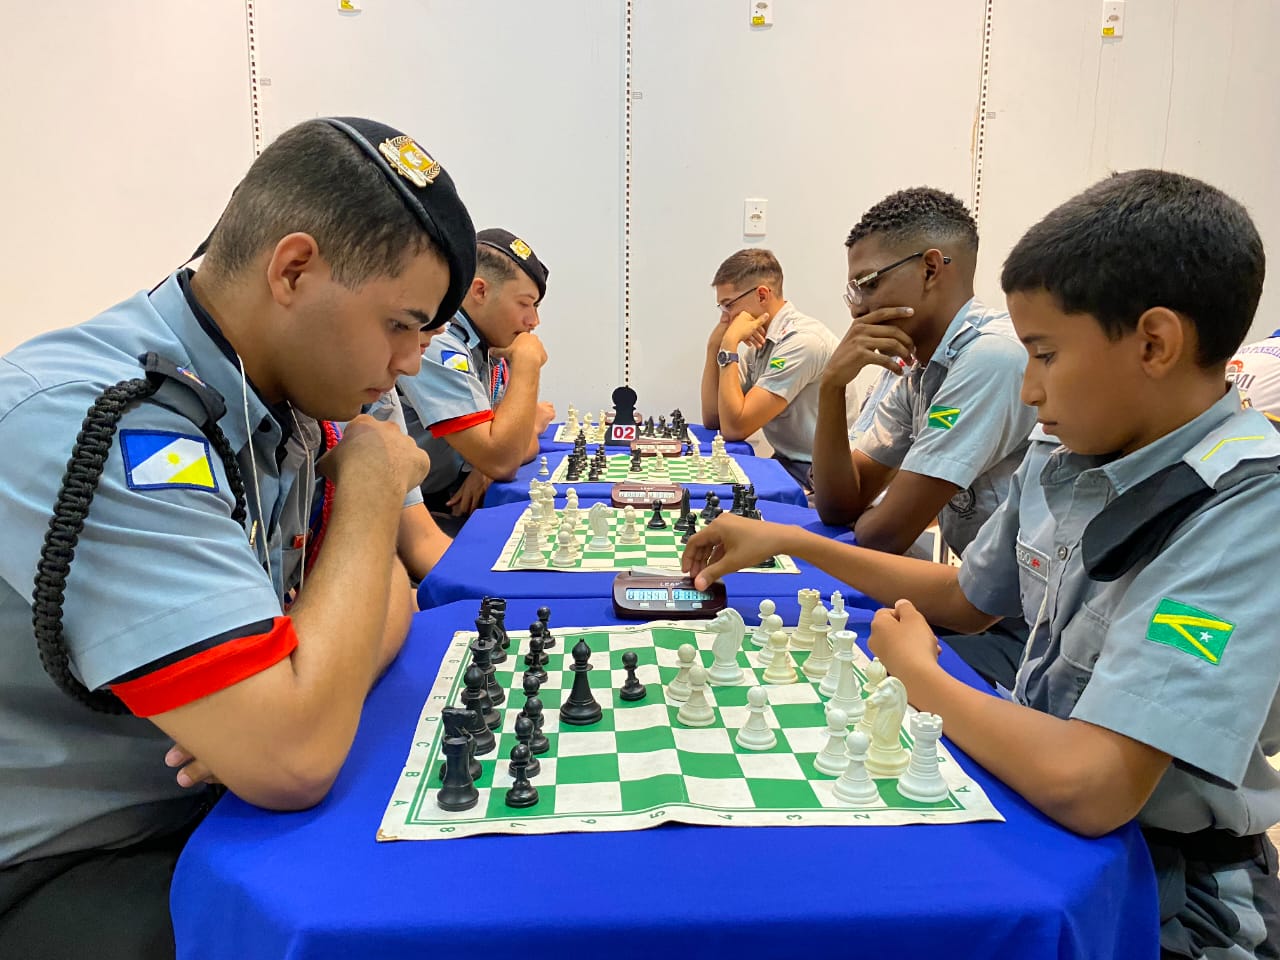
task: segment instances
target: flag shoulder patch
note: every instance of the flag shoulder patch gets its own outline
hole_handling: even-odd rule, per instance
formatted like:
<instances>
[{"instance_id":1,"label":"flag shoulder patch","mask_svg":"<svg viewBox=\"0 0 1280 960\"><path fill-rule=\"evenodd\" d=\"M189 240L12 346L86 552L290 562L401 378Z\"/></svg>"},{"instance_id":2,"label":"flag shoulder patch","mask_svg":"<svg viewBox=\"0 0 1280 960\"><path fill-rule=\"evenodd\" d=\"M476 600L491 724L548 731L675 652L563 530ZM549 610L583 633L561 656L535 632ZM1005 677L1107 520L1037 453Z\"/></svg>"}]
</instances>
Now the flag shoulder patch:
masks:
<instances>
[{"instance_id":1,"label":"flag shoulder patch","mask_svg":"<svg viewBox=\"0 0 1280 960\"><path fill-rule=\"evenodd\" d=\"M1161 599L1154 612L1148 625L1146 638L1175 648L1213 665L1220 663L1227 644L1235 628L1235 624L1215 614L1166 597Z\"/></svg>"},{"instance_id":2,"label":"flag shoulder patch","mask_svg":"<svg viewBox=\"0 0 1280 960\"><path fill-rule=\"evenodd\" d=\"M949 430L954 426L961 413L961 409L957 407L936 404L931 406L928 412L927 422L929 427Z\"/></svg>"},{"instance_id":3,"label":"flag shoulder patch","mask_svg":"<svg viewBox=\"0 0 1280 960\"><path fill-rule=\"evenodd\" d=\"M785 368L787 360L783 357L778 357L770 360L768 365L771 369L782 370Z\"/></svg>"},{"instance_id":4,"label":"flag shoulder patch","mask_svg":"<svg viewBox=\"0 0 1280 960\"><path fill-rule=\"evenodd\" d=\"M208 440L203 437L163 431L137 430L120 430L119 442L124 462L127 486L133 490L179 488L217 491L218 484L213 470Z\"/></svg>"},{"instance_id":5,"label":"flag shoulder patch","mask_svg":"<svg viewBox=\"0 0 1280 960\"><path fill-rule=\"evenodd\" d=\"M447 368L463 372L470 372L469 358L467 354L454 351L445 350L441 352L440 361L441 365Z\"/></svg>"}]
</instances>

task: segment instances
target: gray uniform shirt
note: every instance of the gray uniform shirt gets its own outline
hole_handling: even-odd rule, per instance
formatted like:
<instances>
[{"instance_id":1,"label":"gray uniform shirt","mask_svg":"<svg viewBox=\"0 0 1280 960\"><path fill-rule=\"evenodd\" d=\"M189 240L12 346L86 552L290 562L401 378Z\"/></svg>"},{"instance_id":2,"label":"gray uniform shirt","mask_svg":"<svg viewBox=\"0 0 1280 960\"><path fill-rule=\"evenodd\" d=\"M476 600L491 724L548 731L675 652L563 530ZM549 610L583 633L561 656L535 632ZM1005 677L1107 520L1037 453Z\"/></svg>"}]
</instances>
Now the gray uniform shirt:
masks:
<instances>
[{"instance_id":1,"label":"gray uniform shirt","mask_svg":"<svg viewBox=\"0 0 1280 960\"><path fill-rule=\"evenodd\" d=\"M285 438L280 422L250 388L246 423L239 370L200 325L174 275L150 294L139 294L82 325L49 333L19 347L0 360L0 521L5 546L0 552L0 856L0 866L70 851L121 846L182 824L203 800L202 791L180 789L163 761L170 741L146 719L98 714L64 694L42 670L32 629L31 588L49 518L77 432L89 406L107 386L142 375L138 357L152 350L195 374L226 399L227 411L220 420L245 482L250 526L260 525L252 546L244 526L231 519L233 500L220 458L209 448L192 417L198 402L186 387L167 384L162 393L127 410L119 424L67 581L63 626L75 674L93 689L196 644L282 615L282 598L296 586L306 526L305 464L318 434ZM257 466L256 497L249 447Z\"/></svg>"},{"instance_id":2,"label":"gray uniform shirt","mask_svg":"<svg viewBox=\"0 0 1280 960\"><path fill-rule=\"evenodd\" d=\"M788 406L762 428L764 437L776 452L794 461L812 463L813 438L816 432L819 398L819 378L839 341L826 326L799 311L788 301L770 323L765 344L759 350L745 343L738 347L740 384L744 394L754 387L760 387L787 401Z\"/></svg>"},{"instance_id":3,"label":"gray uniform shirt","mask_svg":"<svg viewBox=\"0 0 1280 960\"><path fill-rule=\"evenodd\" d=\"M1234 388L1198 418L1144 448L1110 462L1069 452L1037 430L1007 498L969 549L958 579L972 605L992 615L1022 615L1034 627L1014 691L1018 701L1062 718L1076 718L1113 730L1170 754L1174 760L1138 817L1142 824L1183 833L1213 827L1246 836L1280 821L1280 776L1266 758L1280 749L1280 658L1276 654L1276 626L1280 621L1280 593L1271 586L1280 533L1272 519L1280 515L1280 437L1261 413L1242 408ZM1174 529L1158 553L1111 583L1091 579L1083 567L1081 541L1086 527L1105 505L1157 472L1181 461L1213 488L1212 496ZM1159 507L1148 503L1143 519Z\"/></svg>"},{"instance_id":4,"label":"gray uniform shirt","mask_svg":"<svg viewBox=\"0 0 1280 960\"><path fill-rule=\"evenodd\" d=\"M943 538L952 551L961 556L979 530L1005 498L1011 478L1022 459L1036 416L1034 410L1021 402L1020 391L1027 356L1006 315L971 299L956 314L927 365L909 369L882 393L869 428L860 433L854 447L883 465L951 482L960 488L938 517Z\"/></svg>"},{"instance_id":5,"label":"gray uniform shirt","mask_svg":"<svg viewBox=\"0 0 1280 960\"><path fill-rule=\"evenodd\" d=\"M464 459L444 438L449 434L492 420L493 409L500 397L500 390L493 377L494 367L488 356L488 345L465 312L459 311L446 327L429 342L418 375L399 378L398 385L407 401L404 411L409 433L431 459L430 471L421 488L427 495L447 489L467 466Z\"/></svg>"}]
</instances>

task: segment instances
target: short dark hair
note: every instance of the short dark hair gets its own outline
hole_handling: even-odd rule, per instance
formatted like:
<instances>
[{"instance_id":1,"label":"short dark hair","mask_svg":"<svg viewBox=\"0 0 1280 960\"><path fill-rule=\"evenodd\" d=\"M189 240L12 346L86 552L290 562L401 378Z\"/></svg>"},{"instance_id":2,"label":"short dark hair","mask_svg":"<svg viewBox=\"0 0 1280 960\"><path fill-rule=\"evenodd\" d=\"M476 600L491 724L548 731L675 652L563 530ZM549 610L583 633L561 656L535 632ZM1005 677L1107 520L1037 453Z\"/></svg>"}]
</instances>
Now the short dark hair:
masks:
<instances>
[{"instance_id":1,"label":"short dark hair","mask_svg":"<svg viewBox=\"0 0 1280 960\"><path fill-rule=\"evenodd\" d=\"M1244 341L1260 298L1265 274L1265 256L1260 236L1244 207L1215 187L1194 178L1167 171L1142 169L1112 175L1056 208L1026 232L1005 260L1001 278L1004 293L1047 291L1066 313L1090 313L1113 341L1134 330L1141 314L1152 307L1165 307L1187 316L1195 327L1198 341L1197 361L1203 368L1225 362Z\"/></svg>"},{"instance_id":2,"label":"short dark hair","mask_svg":"<svg viewBox=\"0 0 1280 960\"><path fill-rule=\"evenodd\" d=\"M769 250L761 248L745 248L736 252L723 261L717 270L711 284L712 287L724 284L739 286L764 284L770 287L776 296L782 297L783 273L780 264L775 255Z\"/></svg>"},{"instance_id":3,"label":"short dark hair","mask_svg":"<svg viewBox=\"0 0 1280 960\"><path fill-rule=\"evenodd\" d=\"M290 233L303 232L313 236L336 281L352 289L374 277L399 276L409 258L434 247L429 236L386 179L346 135L323 121L306 121L284 132L261 153L236 189L211 236L205 263L216 279L235 275L263 250Z\"/></svg>"},{"instance_id":4,"label":"short dark hair","mask_svg":"<svg viewBox=\"0 0 1280 960\"><path fill-rule=\"evenodd\" d=\"M912 247L925 248L959 243L976 253L979 241L976 223L964 203L952 194L931 187L914 187L891 194L867 210L860 221L852 228L845 242L846 248L873 234L878 235L886 245L894 249Z\"/></svg>"},{"instance_id":5,"label":"short dark hair","mask_svg":"<svg viewBox=\"0 0 1280 960\"><path fill-rule=\"evenodd\" d=\"M499 286L518 277L521 272L512 259L499 251L482 244L477 246L477 256L476 275L483 278L488 282Z\"/></svg>"}]
</instances>

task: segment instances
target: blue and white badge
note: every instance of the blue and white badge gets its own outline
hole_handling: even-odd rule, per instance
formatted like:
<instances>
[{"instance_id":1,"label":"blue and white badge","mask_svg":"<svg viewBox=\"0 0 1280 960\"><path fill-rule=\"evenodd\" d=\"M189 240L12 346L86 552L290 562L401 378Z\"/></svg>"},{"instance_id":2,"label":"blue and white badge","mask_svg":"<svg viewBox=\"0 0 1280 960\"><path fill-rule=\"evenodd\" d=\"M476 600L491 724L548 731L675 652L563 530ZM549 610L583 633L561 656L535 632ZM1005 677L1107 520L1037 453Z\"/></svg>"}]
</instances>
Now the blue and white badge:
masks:
<instances>
[{"instance_id":1,"label":"blue and white badge","mask_svg":"<svg viewBox=\"0 0 1280 960\"><path fill-rule=\"evenodd\" d=\"M442 350L440 362L442 366L462 372L470 372L470 367L469 358L467 354L454 351Z\"/></svg>"},{"instance_id":2,"label":"blue and white badge","mask_svg":"<svg viewBox=\"0 0 1280 960\"><path fill-rule=\"evenodd\" d=\"M163 431L121 430L120 445L125 466L127 486L131 489L190 488L215 491L219 488L213 471L208 441L204 438Z\"/></svg>"}]
</instances>

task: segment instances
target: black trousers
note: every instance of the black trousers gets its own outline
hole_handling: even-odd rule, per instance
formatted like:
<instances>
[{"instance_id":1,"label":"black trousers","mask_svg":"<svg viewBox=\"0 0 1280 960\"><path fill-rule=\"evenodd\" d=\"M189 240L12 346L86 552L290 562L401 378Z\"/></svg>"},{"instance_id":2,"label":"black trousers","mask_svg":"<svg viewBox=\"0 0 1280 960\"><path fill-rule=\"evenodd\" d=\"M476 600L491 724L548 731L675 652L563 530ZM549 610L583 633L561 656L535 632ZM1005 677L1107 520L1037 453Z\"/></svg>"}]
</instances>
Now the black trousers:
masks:
<instances>
[{"instance_id":1,"label":"black trousers","mask_svg":"<svg viewBox=\"0 0 1280 960\"><path fill-rule=\"evenodd\" d=\"M170 887L176 862L195 824L180 831L117 850L86 851L35 860L0 870L0 958L39 960L167 960L176 954L169 904Z\"/></svg>"}]
</instances>

